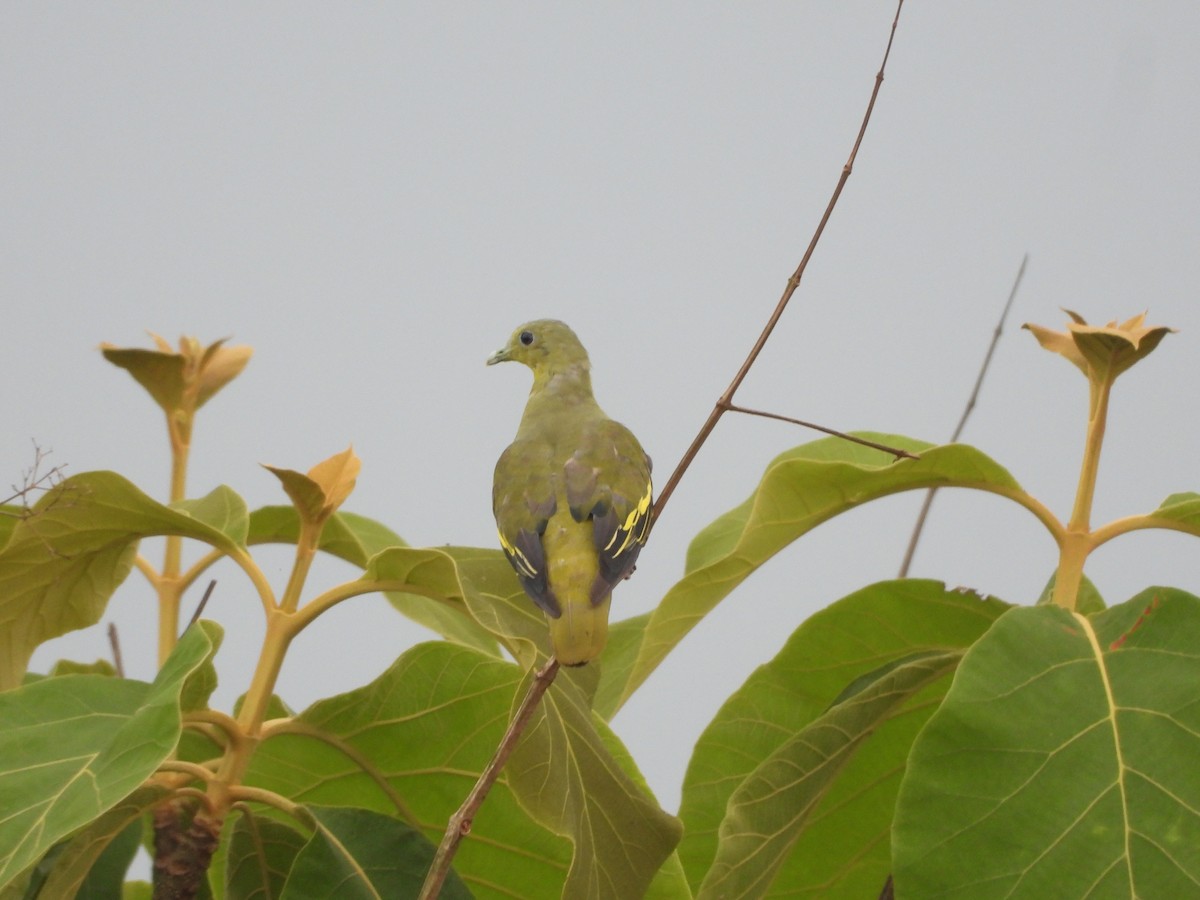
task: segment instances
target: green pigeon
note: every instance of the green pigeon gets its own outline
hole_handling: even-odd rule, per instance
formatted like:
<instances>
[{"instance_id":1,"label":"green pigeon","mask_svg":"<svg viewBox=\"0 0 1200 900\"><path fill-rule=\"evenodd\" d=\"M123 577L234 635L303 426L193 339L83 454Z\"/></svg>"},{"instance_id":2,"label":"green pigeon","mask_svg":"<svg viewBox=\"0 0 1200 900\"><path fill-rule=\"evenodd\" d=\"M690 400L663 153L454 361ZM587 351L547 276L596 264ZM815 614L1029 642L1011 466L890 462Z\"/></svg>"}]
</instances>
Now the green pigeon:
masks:
<instances>
[{"instance_id":1,"label":"green pigeon","mask_svg":"<svg viewBox=\"0 0 1200 900\"><path fill-rule=\"evenodd\" d=\"M587 352L569 326L554 320L535 320L516 328L506 345L487 360L488 365L506 361L522 362L533 371L533 384L514 442L501 454L494 472L493 508L502 547L527 594L547 617L555 656L563 665L581 665L598 656L606 643L612 587L630 575L650 528L652 494L651 461L629 429L607 417L593 397Z\"/></svg>"}]
</instances>

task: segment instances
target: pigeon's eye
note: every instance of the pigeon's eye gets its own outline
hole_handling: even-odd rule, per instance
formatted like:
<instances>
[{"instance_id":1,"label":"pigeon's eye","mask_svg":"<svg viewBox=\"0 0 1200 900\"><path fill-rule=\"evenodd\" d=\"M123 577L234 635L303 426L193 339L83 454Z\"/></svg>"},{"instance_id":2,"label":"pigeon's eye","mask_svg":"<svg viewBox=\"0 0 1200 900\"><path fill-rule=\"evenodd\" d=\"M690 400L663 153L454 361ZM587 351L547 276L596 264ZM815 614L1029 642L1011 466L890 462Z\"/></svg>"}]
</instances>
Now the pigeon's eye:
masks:
<instances>
[{"instance_id":1,"label":"pigeon's eye","mask_svg":"<svg viewBox=\"0 0 1200 900\"><path fill-rule=\"evenodd\" d=\"M534 334L530 331L523 331L519 336L520 343L526 346L530 346L534 341Z\"/></svg>"}]
</instances>

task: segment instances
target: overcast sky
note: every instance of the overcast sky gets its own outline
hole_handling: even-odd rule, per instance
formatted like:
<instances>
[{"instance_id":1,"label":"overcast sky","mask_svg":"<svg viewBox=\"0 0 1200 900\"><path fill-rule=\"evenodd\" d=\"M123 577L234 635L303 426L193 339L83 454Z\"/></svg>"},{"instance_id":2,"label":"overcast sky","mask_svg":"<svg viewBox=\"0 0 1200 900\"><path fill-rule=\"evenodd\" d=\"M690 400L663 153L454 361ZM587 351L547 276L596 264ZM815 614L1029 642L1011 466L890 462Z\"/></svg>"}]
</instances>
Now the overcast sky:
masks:
<instances>
[{"instance_id":1,"label":"overcast sky","mask_svg":"<svg viewBox=\"0 0 1200 900\"><path fill-rule=\"evenodd\" d=\"M263 462L302 470L353 443L364 465L348 509L382 520L415 545L496 545L489 503L493 462L514 434L530 381L526 370L483 364L519 322L544 315L569 321L591 352L599 402L641 437L663 482L746 354L800 257L848 154L880 62L893 3L891 2L536 4L211 4L7 3L0 12L0 287L6 352L0 480L18 482L37 442L72 473L112 468L165 499L169 456L160 412L128 375L101 360L98 342L149 347L145 330L253 345L250 367L198 416L189 489L194 496L228 483L254 506L285 501ZM910 1L904 10L882 92L853 176L792 306L737 400L844 429L871 429L942 442L955 425L1024 252L1030 267L965 440L988 452L1064 518L1073 499L1086 410L1085 380L1016 327L1025 320L1061 327L1063 305L1099 322L1149 309L1150 321L1180 328L1116 388L1094 519L1151 510L1170 492L1198 489L1197 362L1200 346L1199 3ZM772 562L701 623L614 722L666 808L674 809L692 744L723 701L812 612L865 584L895 576L921 496L906 493L821 526ZM780 423L727 416L676 493L632 579L615 593L614 617L646 612L681 574L687 541L704 525L748 495L772 456L818 436ZM912 572L1024 603L1035 599L1056 563L1053 544L1029 514L991 495L941 493ZM278 689L296 707L367 682L424 634L374 596L349 601L296 641ZM1200 593L1200 553L1182 535L1137 533L1101 550L1087 570L1111 603L1158 582ZM262 630L259 604L233 569L224 569L207 614L227 626L217 703L227 705L248 683ZM152 677L153 602L134 574L103 620L118 622L130 675ZM109 655L101 626L43 647L34 663ZM319 569L314 587L355 577L348 565ZM267 572L282 586L289 559L273 554Z\"/></svg>"}]
</instances>

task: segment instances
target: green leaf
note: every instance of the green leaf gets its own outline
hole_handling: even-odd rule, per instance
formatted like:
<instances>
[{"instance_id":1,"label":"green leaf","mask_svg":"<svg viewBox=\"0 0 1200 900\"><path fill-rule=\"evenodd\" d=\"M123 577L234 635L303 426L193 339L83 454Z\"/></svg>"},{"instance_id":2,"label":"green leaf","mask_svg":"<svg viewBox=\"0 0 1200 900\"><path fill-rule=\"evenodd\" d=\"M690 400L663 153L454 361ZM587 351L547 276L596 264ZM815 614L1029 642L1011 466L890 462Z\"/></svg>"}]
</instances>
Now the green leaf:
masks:
<instances>
[{"instance_id":1,"label":"green leaf","mask_svg":"<svg viewBox=\"0 0 1200 900\"><path fill-rule=\"evenodd\" d=\"M365 567L368 560L377 553L389 547L407 545L405 541L381 523L349 512L339 511L330 516L322 529L318 549L358 566ZM249 545L269 543L297 543L300 530L300 519L295 507L278 505L260 508L250 514L247 541Z\"/></svg>"},{"instance_id":2,"label":"green leaf","mask_svg":"<svg viewBox=\"0 0 1200 900\"><path fill-rule=\"evenodd\" d=\"M382 676L362 688L318 702L297 716L292 733L280 731L263 741L247 772L247 784L271 790L304 804L354 806L394 815L421 829L431 841L440 841L450 814L455 811L490 758L506 726L510 704L522 678L512 664L451 644L439 642L419 645L405 652ZM455 868L478 898L547 897L561 883L570 862L570 843L538 825L517 803L503 776L488 796L456 858Z\"/></svg>"},{"instance_id":3,"label":"green leaf","mask_svg":"<svg viewBox=\"0 0 1200 900\"><path fill-rule=\"evenodd\" d=\"M296 830L269 818L241 809L230 838L225 874L225 900L278 900L282 895L285 883L297 855L308 841Z\"/></svg>"},{"instance_id":4,"label":"green leaf","mask_svg":"<svg viewBox=\"0 0 1200 900\"><path fill-rule=\"evenodd\" d=\"M182 501L171 504L171 508L182 512L223 534L234 544L242 547L246 546L249 524L249 518L245 502L236 492L225 486L220 486L202 498Z\"/></svg>"},{"instance_id":5,"label":"green leaf","mask_svg":"<svg viewBox=\"0 0 1200 900\"><path fill-rule=\"evenodd\" d=\"M147 779L176 746L180 733L180 698L186 678L206 660L214 641L205 622L186 632L152 684L92 675L76 675L45 679L0 695L0 766L0 792L10 813L0 820L0 885L21 872L61 839L105 813Z\"/></svg>"},{"instance_id":6,"label":"green leaf","mask_svg":"<svg viewBox=\"0 0 1200 900\"><path fill-rule=\"evenodd\" d=\"M189 629L199 626L202 622L210 641L210 647L201 663L187 676L180 694L180 706L185 713L208 708L208 701L218 684L218 678L213 659L223 640L224 630L218 623L208 620L200 620Z\"/></svg>"},{"instance_id":7,"label":"green leaf","mask_svg":"<svg viewBox=\"0 0 1200 900\"><path fill-rule=\"evenodd\" d=\"M12 504L0 504L0 548L3 548L9 539L18 522L26 515L27 511L24 506Z\"/></svg>"},{"instance_id":8,"label":"green leaf","mask_svg":"<svg viewBox=\"0 0 1200 900\"><path fill-rule=\"evenodd\" d=\"M70 660L60 659L53 665L48 673L50 677L73 674L90 674L112 676L116 676L116 670L112 663L103 659L98 659L91 663L84 663Z\"/></svg>"},{"instance_id":9,"label":"green leaf","mask_svg":"<svg viewBox=\"0 0 1200 900\"><path fill-rule=\"evenodd\" d=\"M118 895L126 873L140 843L142 826L141 817L168 794L167 788L159 786L142 786L69 839L55 857L39 897L70 897L100 900Z\"/></svg>"},{"instance_id":10,"label":"green leaf","mask_svg":"<svg viewBox=\"0 0 1200 900\"><path fill-rule=\"evenodd\" d=\"M900 580L874 584L835 602L799 625L776 657L760 668L729 698L697 742L684 782L680 813L686 833L678 851L692 886L697 888L716 859L721 823L737 791L840 701L873 684L889 669L917 654L945 653L970 647L1009 606L999 601L948 589L938 581ZM896 793L910 745L947 688L946 678L928 687L886 719L841 770L806 821L781 869L778 884L789 884L790 896L820 898L830 896L876 896L890 868L889 834Z\"/></svg>"},{"instance_id":11,"label":"green leaf","mask_svg":"<svg viewBox=\"0 0 1200 900\"><path fill-rule=\"evenodd\" d=\"M282 729L264 741L251 764L246 781L307 804L354 806L401 817L436 842L492 755L508 723L510 709L523 682L519 667L449 642L422 644L404 653L389 670L364 688L318 702L300 715L291 730ZM572 842L540 824L518 801L511 772L504 773L493 788L456 856L455 869L479 900L519 897L558 897L572 862ZM568 735L568 752L589 791L595 768L611 765L596 746L592 722L578 719L582 704L576 694L566 723L553 726ZM550 692L579 689L567 678ZM598 791L599 810L608 811L604 794ZM627 799L616 798L613 810L626 808Z\"/></svg>"},{"instance_id":12,"label":"green leaf","mask_svg":"<svg viewBox=\"0 0 1200 900\"><path fill-rule=\"evenodd\" d=\"M185 372L188 360L181 354L138 348L119 348L111 346L102 346L102 353L108 361L126 370L148 391L159 406L168 413L180 406L185 388Z\"/></svg>"},{"instance_id":13,"label":"green leaf","mask_svg":"<svg viewBox=\"0 0 1200 900\"><path fill-rule=\"evenodd\" d=\"M851 694L783 744L745 779L731 796L721 827L716 857L700 887L697 900L717 900L721 898L759 898L766 893L833 782L848 765L861 744L903 704L924 687L952 670L962 655L959 651L944 653L918 653L900 663L883 667L868 683L857 685ZM794 892L794 884L787 882L788 893Z\"/></svg>"},{"instance_id":14,"label":"green leaf","mask_svg":"<svg viewBox=\"0 0 1200 900\"><path fill-rule=\"evenodd\" d=\"M688 552L686 576L672 587L652 614L633 665L618 693L622 704L690 630L751 573L794 540L826 520L873 499L906 490L955 486L994 492L1024 504L1031 502L1009 473L979 451L965 445L933 446L898 436L865 434L868 438L920 454L920 460L895 460L886 453L832 437L784 452L769 465L758 488L747 501L714 521L697 535ZM608 695L613 688L602 685L601 694Z\"/></svg>"},{"instance_id":15,"label":"green leaf","mask_svg":"<svg viewBox=\"0 0 1200 900\"><path fill-rule=\"evenodd\" d=\"M1173 494L1166 498L1157 510L1150 514L1153 520L1161 520L1170 524L1165 527L1174 527L1192 534L1200 535L1200 495L1192 492Z\"/></svg>"},{"instance_id":16,"label":"green leaf","mask_svg":"<svg viewBox=\"0 0 1200 900\"><path fill-rule=\"evenodd\" d=\"M183 535L232 553L237 546L223 533L185 513L157 503L120 476L110 472L89 472L67 479L48 492L14 530L11 540L0 553L0 691L18 686L34 649L46 640L95 623L103 613L110 596L128 575L139 538L155 535Z\"/></svg>"},{"instance_id":17,"label":"green leaf","mask_svg":"<svg viewBox=\"0 0 1200 900\"><path fill-rule=\"evenodd\" d=\"M606 738L615 743L602 721L592 715L588 698L571 684L556 682L544 697L506 765L507 780L522 806L546 827L569 838L576 848L562 891L563 897L643 897L653 876L678 844L681 834L680 822L660 809L639 778L632 778L606 745ZM519 703L530 683L527 677L513 703Z\"/></svg>"},{"instance_id":18,"label":"green leaf","mask_svg":"<svg viewBox=\"0 0 1200 900\"><path fill-rule=\"evenodd\" d=\"M462 586L465 606L470 617L505 647L523 668L531 669L551 655L548 626L542 613L525 594L507 560L499 549L464 547L441 548L455 561Z\"/></svg>"},{"instance_id":19,"label":"green leaf","mask_svg":"<svg viewBox=\"0 0 1200 900\"><path fill-rule=\"evenodd\" d=\"M966 654L947 697L914 746L899 797L894 833L895 883L898 897L1194 897L1200 884L1200 773L1186 761L1200 758L1200 707L1195 698L1200 678L1200 598L1170 588L1156 588L1089 618L1054 607L1017 608L1007 614Z\"/></svg>"},{"instance_id":20,"label":"green leaf","mask_svg":"<svg viewBox=\"0 0 1200 900\"><path fill-rule=\"evenodd\" d=\"M367 900L414 897L418 896L436 849L422 834L396 819L365 809L315 806L307 808L316 821L316 832L298 855L282 895L282 900L308 900L313 897L332 897ZM438 896L444 900L471 900L471 894L452 870L449 874Z\"/></svg>"}]
</instances>

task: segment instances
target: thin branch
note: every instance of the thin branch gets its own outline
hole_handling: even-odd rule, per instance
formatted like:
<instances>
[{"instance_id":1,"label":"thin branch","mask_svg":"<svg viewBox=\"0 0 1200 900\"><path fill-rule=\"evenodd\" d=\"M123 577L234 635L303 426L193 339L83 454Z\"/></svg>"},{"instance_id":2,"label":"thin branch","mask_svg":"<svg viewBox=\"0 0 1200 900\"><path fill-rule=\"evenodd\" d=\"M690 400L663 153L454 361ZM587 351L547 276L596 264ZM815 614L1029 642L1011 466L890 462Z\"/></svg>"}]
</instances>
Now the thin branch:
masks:
<instances>
[{"instance_id":1,"label":"thin branch","mask_svg":"<svg viewBox=\"0 0 1200 900\"><path fill-rule=\"evenodd\" d=\"M728 404L727 411L773 419L790 423L821 432L858 444L885 452L899 459L904 458L916 460L920 457L903 449L892 447L849 434L831 429L824 426L775 413L747 408L732 404Z\"/></svg>"},{"instance_id":2,"label":"thin branch","mask_svg":"<svg viewBox=\"0 0 1200 900\"><path fill-rule=\"evenodd\" d=\"M217 582L214 578L209 583L196 609L184 630L185 631L198 621L214 590Z\"/></svg>"},{"instance_id":3,"label":"thin branch","mask_svg":"<svg viewBox=\"0 0 1200 900\"><path fill-rule=\"evenodd\" d=\"M978 399L984 379L1001 336L1007 317L1012 306L1025 272L1029 253L1025 253L989 345L970 395L959 421L950 439L950 443L957 442ZM900 568L898 577L903 578L907 577L924 525L929 513L937 487L929 489L926 494Z\"/></svg>"},{"instance_id":4,"label":"thin branch","mask_svg":"<svg viewBox=\"0 0 1200 900\"><path fill-rule=\"evenodd\" d=\"M558 660L552 656L544 667L538 670L522 702L510 723L491 760L459 809L451 816L445 833L426 878L418 900L436 900L450 868L455 853L464 836L470 831L474 818L545 693L555 679L559 666Z\"/></svg>"},{"instance_id":5,"label":"thin branch","mask_svg":"<svg viewBox=\"0 0 1200 900\"><path fill-rule=\"evenodd\" d=\"M107 633L113 657L114 668L118 677L124 678L125 674L121 650L117 628L115 623L109 623L107 629Z\"/></svg>"},{"instance_id":6,"label":"thin branch","mask_svg":"<svg viewBox=\"0 0 1200 900\"><path fill-rule=\"evenodd\" d=\"M7 505L19 500L25 515L29 512L30 505L29 498L32 493L49 491L61 483L64 477L62 466L55 466L45 472L41 471L43 464L52 451L44 449L34 441L34 461L30 468L22 471L20 486L13 484L9 486L12 492L8 497L0 499L0 505ZM16 514L4 511L4 515L15 516Z\"/></svg>"},{"instance_id":7,"label":"thin branch","mask_svg":"<svg viewBox=\"0 0 1200 900\"><path fill-rule=\"evenodd\" d=\"M724 413L731 409L733 397L753 366L796 290L845 186L851 174L881 87L904 0L899 0L880 67L875 77L874 84L867 107L851 151L830 199L795 272L790 277L780 298L758 339L727 389L720 397L703 425L658 496L651 519L651 528L658 519L679 482Z\"/></svg>"}]
</instances>

